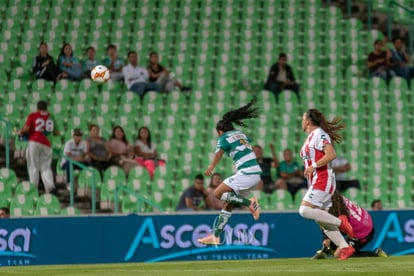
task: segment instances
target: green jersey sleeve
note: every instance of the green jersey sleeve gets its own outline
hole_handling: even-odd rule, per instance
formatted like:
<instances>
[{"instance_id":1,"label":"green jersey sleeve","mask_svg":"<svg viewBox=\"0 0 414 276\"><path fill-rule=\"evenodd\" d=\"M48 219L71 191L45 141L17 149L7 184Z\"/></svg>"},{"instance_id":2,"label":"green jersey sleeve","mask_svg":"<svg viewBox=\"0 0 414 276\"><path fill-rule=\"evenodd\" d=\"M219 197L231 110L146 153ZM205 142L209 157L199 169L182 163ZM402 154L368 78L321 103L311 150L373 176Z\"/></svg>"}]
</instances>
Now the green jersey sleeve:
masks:
<instances>
[{"instance_id":1,"label":"green jersey sleeve","mask_svg":"<svg viewBox=\"0 0 414 276\"><path fill-rule=\"evenodd\" d=\"M227 142L226 137L227 136L223 135L218 139L217 146L215 152L217 152L221 150L222 150L227 153L229 152L230 148L230 144Z\"/></svg>"}]
</instances>

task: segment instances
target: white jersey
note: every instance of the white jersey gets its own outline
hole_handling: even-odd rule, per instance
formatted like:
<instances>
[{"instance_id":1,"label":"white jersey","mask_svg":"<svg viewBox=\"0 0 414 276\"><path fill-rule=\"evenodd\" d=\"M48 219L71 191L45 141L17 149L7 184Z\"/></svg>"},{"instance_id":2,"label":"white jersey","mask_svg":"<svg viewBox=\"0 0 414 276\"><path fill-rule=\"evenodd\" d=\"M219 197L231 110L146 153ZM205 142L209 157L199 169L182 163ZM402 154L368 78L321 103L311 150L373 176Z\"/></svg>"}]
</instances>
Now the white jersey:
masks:
<instances>
[{"instance_id":1,"label":"white jersey","mask_svg":"<svg viewBox=\"0 0 414 276\"><path fill-rule=\"evenodd\" d=\"M132 66L131 64L127 64L129 65L124 66L122 70L123 75L125 80L125 84L127 85L128 89L135 83L144 83L148 82L149 78L149 74L147 69L145 67L137 66Z\"/></svg>"},{"instance_id":2,"label":"white jersey","mask_svg":"<svg viewBox=\"0 0 414 276\"><path fill-rule=\"evenodd\" d=\"M331 139L327 133L321 128L317 128L311 132L307 138L301 150L300 154L304 162L305 169L322 158L325 154L323 151L324 147L331 144ZM308 178L308 182L309 186L313 189L324 191L328 193L334 193L336 185L334 173L330 163L324 166L316 168L313 172Z\"/></svg>"}]
</instances>

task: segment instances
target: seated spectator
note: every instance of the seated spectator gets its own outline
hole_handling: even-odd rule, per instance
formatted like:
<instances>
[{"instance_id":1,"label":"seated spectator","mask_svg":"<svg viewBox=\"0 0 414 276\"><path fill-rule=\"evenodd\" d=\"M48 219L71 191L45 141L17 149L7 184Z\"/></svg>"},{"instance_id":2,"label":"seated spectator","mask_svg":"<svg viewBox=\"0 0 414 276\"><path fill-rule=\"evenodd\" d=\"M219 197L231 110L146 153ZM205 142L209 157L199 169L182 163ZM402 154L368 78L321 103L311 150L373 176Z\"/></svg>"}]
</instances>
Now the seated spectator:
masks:
<instances>
[{"instance_id":1,"label":"seated spectator","mask_svg":"<svg viewBox=\"0 0 414 276\"><path fill-rule=\"evenodd\" d=\"M159 55L155 52L151 52L149 56L149 63L148 67L149 77L149 81L159 83L160 91L165 92L169 92L173 91L176 86L183 92L191 91L190 87L183 86L178 80L174 78L172 74L163 66L159 62Z\"/></svg>"},{"instance_id":2,"label":"seated spectator","mask_svg":"<svg viewBox=\"0 0 414 276\"><path fill-rule=\"evenodd\" d=\"M7 207L1 207L0 210L0 219L9 218L10 218L10 209Z\"/></svg>"},{"instance_id":3,"label":"seated spectator","mask_svg":"<svg viewBox=\"0 0 414 276\"><path fill-rule=\"evenodd\" d=\"M395 76L395 72L390 68L388 60L390 59L390 55L389 51L383 50L383 42L380 40L376 40L374 43L374 51L368 55L368 67L371 77L379 77L383 79L388 82L391 78Z\"/></svg>"},{"instance_id":4,"label":"seated spectator","mask_svg":"<svg viewBox=\"0 0 414 276\"><path fill-rule=\"evenodd\" d=\"M199 174L195 178L194 185L186 189L181 196L178 204L175 211L198 211L206 209L207 206L211 206L208 204L207 193L204 187L204 179L203 175Z\"/></svg>"},{"instance_id":5,"label":"seated spectator","mask_svg":"<svg viewBox=\"0 0 414 276\"><path fill-rule=\"evenodd\" d=\"M80 81L82 77L82 70L80 65L76 57L73 56L73 52L72 47L69 43L65 43L62 47L58 58L58 65L61 71L66 73L69 78L70 79L74 81Z\"/></svg>"},{"instance_id":6,"label":"seated spectator","mask_svg":"<svg viewBox=\"0 0 414 276\"><path fill-rule=\"evenodd\" d=\"M133 158L134 154L132 148L125 137L125 133L122 127L116 125L113 129L111 139L108 143L107 149L111 160L112 164L122 167L126 175L128 174L131 169L135 166L137 166L137 162Z\"/></svg>"},{"instance_id":7,"label":"seated spectator","mask_svg":"<svg viewBox=\"0 0 414 276\"><path fill-rule=\"evenodd\" d=\"M48 45L44 42L40 42L38 49L38 55L34 59L33 65L32 69L36 79L44 79L55 82L61 78L67 76L65 72L62 73L58 66L54 62L53 57L48 54Z\"/></svg>"},{"instance_id":8,"label":"seated spectator","mask_svg":"<svg viewBox=\"0 0 414 276\"><path fill-rule=\"evenodd\" d=\"M160 91L159 83L153 82L149 82L149 75L148 70L144 67L138 65L138 54L134 51L130 51L128 54L128 58L129 64L123 67L122 72L123 73L125 82L129 90L134 92L142 98L147 91Z\"/></svg>"},{"instance_id":9,"label":"seated spectator","mask_svg":"<svg viewBox=\"0 0 414 276\"><path fill-rule=\"evenodd\" d=\"M375 200L373 200L371 204L371 207L373 211L379 211L383 210L382 204L381 200L377 199Z\"/></svg>"},{"instance_id":10,"label":"seated spectator","mask_svg":"<svg viewBox=\"0 0 414 276\"><path fill-rule=\"evenodd\" d=\"M222 210L223 208L223 201L222 201L214 196L214 192L217 187L222 183L222 178L221 174L217 173L213 173L211 177L209 186L206 189L208 202L210 203L209 209L216 210Z\"/></svg>"},{"instance_id":11,"label":"seated spectator","mask_svg":"<svg viewBox=\"0 0 414 276\"><path fill-rule=\"evenodd\" d=\"M261 178L261 182L259 185L259 189L264 191L266 193L271 193L278 188L276 184L272 178L271 172L271 168L276 168L279 166L279 162L274 149L274 145L270 144L269 146L272 154L272 158L267 157L263 157L263 150L261 146L257 145L253 147L254 153L255 151L257 161L262 170Z\"/></svg>"},{"instance_id":12,"label":"seated spectator","mask_svg":"<svg viewBox=\"0 0 414 276\"><path fill-rule=\"evenodd\" d=\"M159 159L158 153L156 148L156 144L152 142L151 137L151 133L147 127L141 127L138 132L138 136L135 142L135 150L136 160L139 165L146 168L150 175L151 179L153 179L154 173L156 167L165 165L165 161Z\"/></svg>"},{"instance_id":13,"label":"seated spectator","mask_svg":"<svg viewBox=\"0 0 414 276\"><path fill-rule=\"evenodd\" d=\"M293 71L290 65L287 64L287 55L283 53L279 54L278 62L273 65L270 69L267 81L265 85L264 89L268 90L274 94L277 104L279 100L279 94L284 90L289 90L293 91L296 95L300 103L299 86L296 82Z\"/></svg>"},{"instance_id":14,"label":"seated spectator","mask_svg":"<svg viewBox=\"0 0 414 276\"><path fill-rule=\"evenodd\" d=\"M339 192L343 193L348 187L360 188L360 184L358 180L354 179L348 179L346 172L348 172L351 170L351 166L347 160L344 157L340 156L333 160L331 163L332 168L335 173L336 184L337 184L336 188Z\"/></svg>"},{"instance_id":15,"label":"seated spectator","mask_svg":"<svg viewBox=\"0 0 414 276\"><path fill-rule=\"evenodd\" d=\"M64 150L64 155L71 158L73 160L83 164L87 167L89 165L88 161L89 161L87 154L87 146L85 141L82 141L82 132L79 128L75 128L72 133L73 138L65 143ZM66 170L67 184L67 189L70 190L70 162L65 158L63 158L61 164L61 168ZM80 170L83 168L73 163L73 170Z\"/></svg>"},{"instance_id":16,"label":"seated spectator","mask_svg":"<svg viewBox=\"0 0 414 276\"><path fill-rule=\"evenodd\" d=\"M406 53L405 47L401 39L397 37L394 41L394 49L391 49L391 59L390 64L392 69L395 73L396 75L401 77L407 80L407 81L410 86L410 80L413 74L414 68L409 66L410 61L410 57L407 52Z\"/></svg>"},{"instance_id":17,"label":"seated spectator","mask_svg":"<svg viewBox=\"0 0 414 276\"><path fill-rule=\"evenodd\" d=\"M91 78L91 72L94 67L100 64L99 63L95 58L96 52L96 51L94 47L91 46L87 48L87 58L83 60L82 65L83 78Z\"/></svg>"},{"instance_id":18,"label":"seated spectator","mask_svg":"<svg viewBox=\"0 0 414 276\"><path fill-rule=\"evenodd\" d=\"M293 155L291 149L285 149L283 153L284 160L280 162L279 167L278 173L280 178L276 181L278 188L287 189L291 194L293 199L298 190L303 189L307 189L307 184L303 174L303 169L296 160L293 160Z\"/></svg>"},{"instance_id":19,"label":"seated spectator","mask_svg":"<svg viewBox=\"0 0 414 276\"><path fill-rule=\"evenodd\" d=\"M120 58L118 57L117 46L113 44L108 45L108 46L106 50L107 54L107 56L102 62L110 71L110 78L114 80L122 80L124 77L122 71L122 69L124 65L124 61Z\"/></svg>"},{"instance_id":20,"label":"seated spectator","mask_svg":"<svg viewBox=\"0 0 414 276\"><path fill-rule=\"evenodd\" d=\"M89 157L92 166L96 168L100 171L102 177L104 172L111 164L109 159L110 157L108 153L108 148L107 150L108 145L103 137L100 136L100 130L99 126L95 124L91 124L89 127L89 137L85 139L87 146L87 154Z\"/></svg>"}]
</instances>

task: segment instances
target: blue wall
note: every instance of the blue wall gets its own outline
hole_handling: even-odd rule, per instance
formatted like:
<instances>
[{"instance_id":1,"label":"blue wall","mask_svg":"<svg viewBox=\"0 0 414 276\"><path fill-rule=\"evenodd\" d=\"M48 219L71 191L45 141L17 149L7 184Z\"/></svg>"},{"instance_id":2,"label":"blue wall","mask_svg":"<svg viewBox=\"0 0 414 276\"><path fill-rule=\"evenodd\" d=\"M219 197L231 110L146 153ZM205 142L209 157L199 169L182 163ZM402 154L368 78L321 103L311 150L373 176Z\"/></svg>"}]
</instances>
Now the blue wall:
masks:
<instances>
[{"instance_id":1,"label":"blue wall","mask_svg":"<svg viewBox=\"0 0 414 276\"><path fill-rule=\"evenodd\" d=\"M0 264L4 266L11 265L102 263L133 262L153 262L175 260L212 260L309 257L321 246L321 232L314 222L303 219L296 213L267 213L262 215L259 221L254 221L250 214L236 214L232 217L221 246L215 247L208 247L198 244L196 240L210 231L215 215L198 214L194 215L112 216L8 219L0 221ZM365 248L371 250L380 246L388 253L394 255L414 254L414 210L409 211L385 211L372 213L376 229L375 239Z\"/></svg>"}]
</instances>

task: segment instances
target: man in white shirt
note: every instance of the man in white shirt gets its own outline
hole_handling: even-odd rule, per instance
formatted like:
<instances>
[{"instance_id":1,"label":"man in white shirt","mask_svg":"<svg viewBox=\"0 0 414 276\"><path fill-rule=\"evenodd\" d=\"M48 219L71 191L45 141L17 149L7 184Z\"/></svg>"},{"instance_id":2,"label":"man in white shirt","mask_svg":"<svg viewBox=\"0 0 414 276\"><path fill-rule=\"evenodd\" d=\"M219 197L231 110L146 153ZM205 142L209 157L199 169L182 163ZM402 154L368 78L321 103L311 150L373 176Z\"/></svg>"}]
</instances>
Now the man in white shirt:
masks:
<instances>
[{"instance_id":1,"label":"man in white shirt","mask_svg":"<svg viewBox=\"0 0 414 276\"><path fill-rule=\"evenodd\" d=\"M350 171L351 170L351 166L347 160L343 157L342 156L338 156L337 158L333 160L331 164L332 168L335 173L335 177L338 191L343 192L348 188L352 187L360 189L360 184L358 180L356 179L350 179L348 178L346 173Z\"/></svg>"},{"instance_id":2,"label":"man in white shirt","mask_svg":"<svg viewBox=\"0 0 414 276\"><path fill-rule=\"evenodd\" d=\"M75 128L72 133L73 138L65 143L64 150L64 155L71 158L71 159L83 164L87 166L89 165L88 161L87 150L87 145L85 141L82 141L82 132L80 128ZM66 170L67 184L67 188L70 189L70 164L67 159L63 158L61 164L61 168ZM72 169L80 170L81 168L74 164Z\"/></svg>"},{"instance_id":3,"label":"man in white shirt","mask_svg":"<svg viewBox=\"0 0 414 276\"><path fill-rule=\"evenodd\" d=\"M149 74L147 68L138 65L138 54L134 51L130 51L128 54L128 58L129 64L123 67L122 71L124 78L124 80L127 86L129 91L132 91L139 95L142 98L147 91L155 91L159 92L160 90L159 84L154 82L149 82Z\"/></svg>"}]
</instances>

